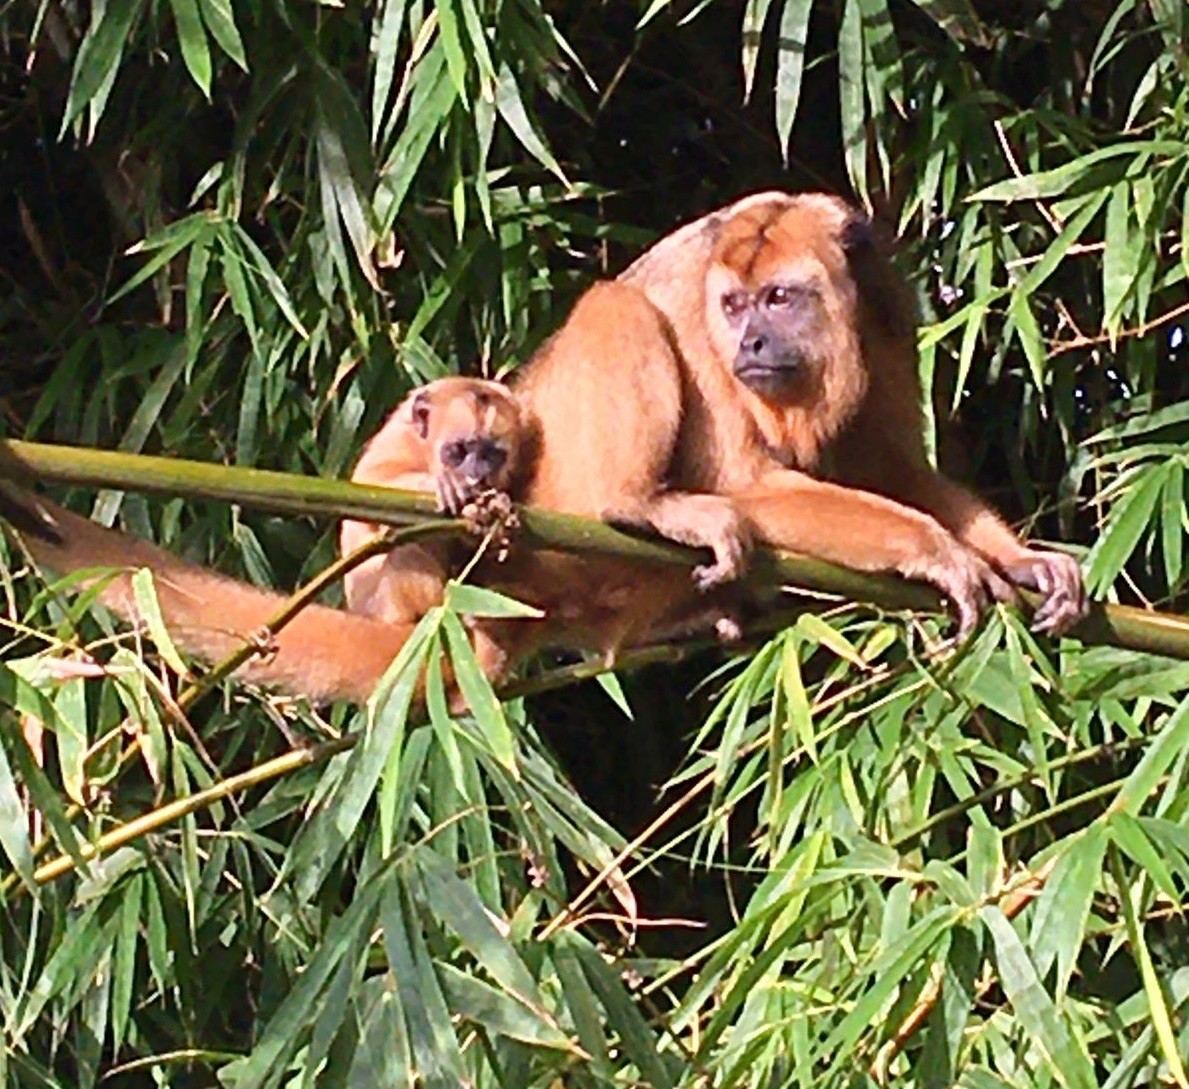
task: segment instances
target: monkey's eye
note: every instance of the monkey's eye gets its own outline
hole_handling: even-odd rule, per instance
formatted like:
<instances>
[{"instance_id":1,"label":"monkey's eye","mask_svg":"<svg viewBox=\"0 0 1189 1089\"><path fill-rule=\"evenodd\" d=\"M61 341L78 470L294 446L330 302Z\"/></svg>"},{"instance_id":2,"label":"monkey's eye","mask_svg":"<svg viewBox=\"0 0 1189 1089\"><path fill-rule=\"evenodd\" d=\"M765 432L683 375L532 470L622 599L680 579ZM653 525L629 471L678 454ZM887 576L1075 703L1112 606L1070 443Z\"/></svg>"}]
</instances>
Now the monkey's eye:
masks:
<instances>
[{"instance_id":1,"label":"monkey's eye","mask_svg":"<svg viewBox=\"0 0 1189 1089\"><path fill-rule=\"evenodd\" d=\"M411 411L412 418L414 423L423 438L427 431L430 412L428 403L422 399L414 400Z\"/></svg>"},{"instance_id":2,"label":"monkey's eye","mask_svg":"<svg viewBox=\"0 0 1189 1089\"><path fill-rule=\"evenodd\" d=\"M789 305L798 293L795 289L782 285L776 285L771 288L766 297L767 305L773 307L781 307Z\"/></svg>"},{"instance_id":3,"label":"monkey's eye","mask_svg":"<svg viewBox=\"0 0 1189 1089\"><path fill-rule=\"evenodd\" d=\"M721 301L721 307L724 314L729 318L736 318L744 312L748 305L748 297L746 293L741 291L733 291L723 295Z\"/></svg>"},{"instance_id":4,"label":"monkey's eye","mask_svg":"<svg viewBox=\"0 0 1189 1089\"><path fill-rule=\"evenodd\" d=\"M496 442L488 440L481 443L479 453L482 460L492 471L497 471L503 467L507 460L507 451Z\"/></svg>"},{"instance_id":5,"label":"monkey's eye","mask_svg":"<svg viewBox=\"0 0 1189 1089\"><path fill-rule=\"evenodd\" d=\"M451 468L457 468L465 460L467 453L467 446L464 440L457 440L442 445L440 456L444 464Z\"/></svg>"}]
</instances>

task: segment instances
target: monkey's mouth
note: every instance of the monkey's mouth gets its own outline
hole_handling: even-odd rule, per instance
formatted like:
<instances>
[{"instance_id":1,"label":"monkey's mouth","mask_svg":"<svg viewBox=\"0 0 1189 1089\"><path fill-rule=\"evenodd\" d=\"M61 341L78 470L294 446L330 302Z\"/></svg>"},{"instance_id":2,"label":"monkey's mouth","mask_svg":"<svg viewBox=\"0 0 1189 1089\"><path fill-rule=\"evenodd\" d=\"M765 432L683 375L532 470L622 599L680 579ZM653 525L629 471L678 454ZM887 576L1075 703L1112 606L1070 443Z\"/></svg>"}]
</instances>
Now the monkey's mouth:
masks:
<instances>
[{"instance_id":1,"label":"monkey's mouth","mask_svg":"<svg viewBox=\"0 0 1189 1089\"><path fill-rule=\"evenodd\" d=\"M754 392L767 399L784 400L795 397L804 390L809 378L808 369L801 358L774 364L755 361L745 361L733 368L736 378Z\"/></svg>"}]
</instances>

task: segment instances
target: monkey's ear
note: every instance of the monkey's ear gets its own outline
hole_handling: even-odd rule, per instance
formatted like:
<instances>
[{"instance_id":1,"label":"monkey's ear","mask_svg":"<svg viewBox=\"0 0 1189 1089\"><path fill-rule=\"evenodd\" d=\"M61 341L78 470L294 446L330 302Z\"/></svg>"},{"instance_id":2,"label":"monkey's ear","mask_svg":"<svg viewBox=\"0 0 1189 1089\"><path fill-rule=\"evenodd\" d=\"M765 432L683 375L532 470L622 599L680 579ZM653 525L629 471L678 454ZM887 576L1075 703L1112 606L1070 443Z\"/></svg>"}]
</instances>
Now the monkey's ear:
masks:
<instances>
[{"instance_id":1,"label":"monkey's ear","mask_svg":"<svg viewBox=\"0 0 1189 1089\"><path fill-rule=\"evenodd\" d=\"M875 223L866 213L856 210L848 219L842 229L840 241L845 252L851 257L858 257L873 250L876 246L877 230Z\"/></svg>"},{"instance_id":2,"label":"monkey's ear","mask_svg":"<svg viewBox=\"0 0 1189 1089\"><path fill-rule=\"evenodd\" d=\"M416 394L413 400L410 409L413 425L420 438L424 439L428 436L430 408L428 398L423 394Z\"/></svg>"},{"instance_id":3,"label":"monkey's ear","mask_svg":"<svg viewBox=\"0 0 1189 1089\"><path fill-rule=\"evenodd\" d=\"M855 209L843 224L839 238L861 299L868 311L885 333L900 337L913 336L916 324L916 302L912 290L891 259L894 246L887 230L865 213Z\"/></svg>"}]
</instances>

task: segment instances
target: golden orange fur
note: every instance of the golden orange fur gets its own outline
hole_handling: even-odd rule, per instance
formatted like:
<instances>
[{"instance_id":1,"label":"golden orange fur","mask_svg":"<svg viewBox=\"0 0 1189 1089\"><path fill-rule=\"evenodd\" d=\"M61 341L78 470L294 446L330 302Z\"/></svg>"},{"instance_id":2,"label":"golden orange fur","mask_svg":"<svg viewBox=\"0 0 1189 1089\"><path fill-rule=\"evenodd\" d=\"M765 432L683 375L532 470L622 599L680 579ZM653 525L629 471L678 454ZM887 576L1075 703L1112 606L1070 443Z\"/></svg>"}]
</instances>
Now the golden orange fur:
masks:
<instances>
[{"instance_id":1,"label":"golden orange fur","mask_svg":"<svg viewBox=\"0 0 1189 1089\"><path fill-rule=\"evenodd\" d=\"M696 573L702 587L727 582L741 571L750 537L866 571L888 571L932 582L953 600L965 632L991 597L1011 594L1009 583L1040 590L1044 598L1033 623L1050 632L1066 629L1086 608L1080 573L1070 556L1027 548L980 499L937 474L926 462L921 435L913 311L908 294L862 216L840 199L822 194L765 193L746 198L662 238L614 283L596 285L583 296L569 319L512 381L530 439L519 489L528 503L650 527L674 539L710 549L714 559ZM621 644L641 642L691 610L689 576L607 560L544 553L523 555L487 578L545 609L545 621L482 622L479 634L493 649L483 662L494 677L532 648L548 642L612 653ZM204 636L178 641L202 654L214 630L240 640L262 622L273 599L42 503L58 532L57 544L29 535L33 554L60 571L105 564L144 563L158 572L164 615L171 628L209 625ZM403 642L409 627L320 609L287 633L273 659L252 665L250 678L319 696L360 698ZM128 603L109 592L104 599L128 613Z\"/></svg>"}]
</instances>

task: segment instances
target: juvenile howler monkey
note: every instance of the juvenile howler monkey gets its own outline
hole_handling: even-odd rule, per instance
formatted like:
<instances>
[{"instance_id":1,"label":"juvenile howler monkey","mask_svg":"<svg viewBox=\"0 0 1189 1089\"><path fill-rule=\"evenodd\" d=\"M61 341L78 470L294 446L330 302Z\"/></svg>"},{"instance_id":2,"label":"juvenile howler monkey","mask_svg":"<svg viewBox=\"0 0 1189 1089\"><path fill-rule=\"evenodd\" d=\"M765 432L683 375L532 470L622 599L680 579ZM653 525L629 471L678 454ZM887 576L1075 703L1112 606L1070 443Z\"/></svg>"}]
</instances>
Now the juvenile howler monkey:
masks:
<instances>
[{"instance_id":1,"label":"juvenile howler monkey","mask_svg":"<svg viewBox=\"0 0 1189 1089\"><path fill-rule=\"evenodd\" d=\"M524 423L515 396L502 384L473 378L451 377L437 380L415 390L396 409L367 444L351 476L352 481L435 494L441 511L457 516L485 491L510 492L519 466ZM442 601L452 541L405 545L364 561L343 578L344 593L349 611L389 622L414 622ZM346 519L340 529L340 551L345 555L383 531L381 525Z\"/></svg>"}]
</instances>

